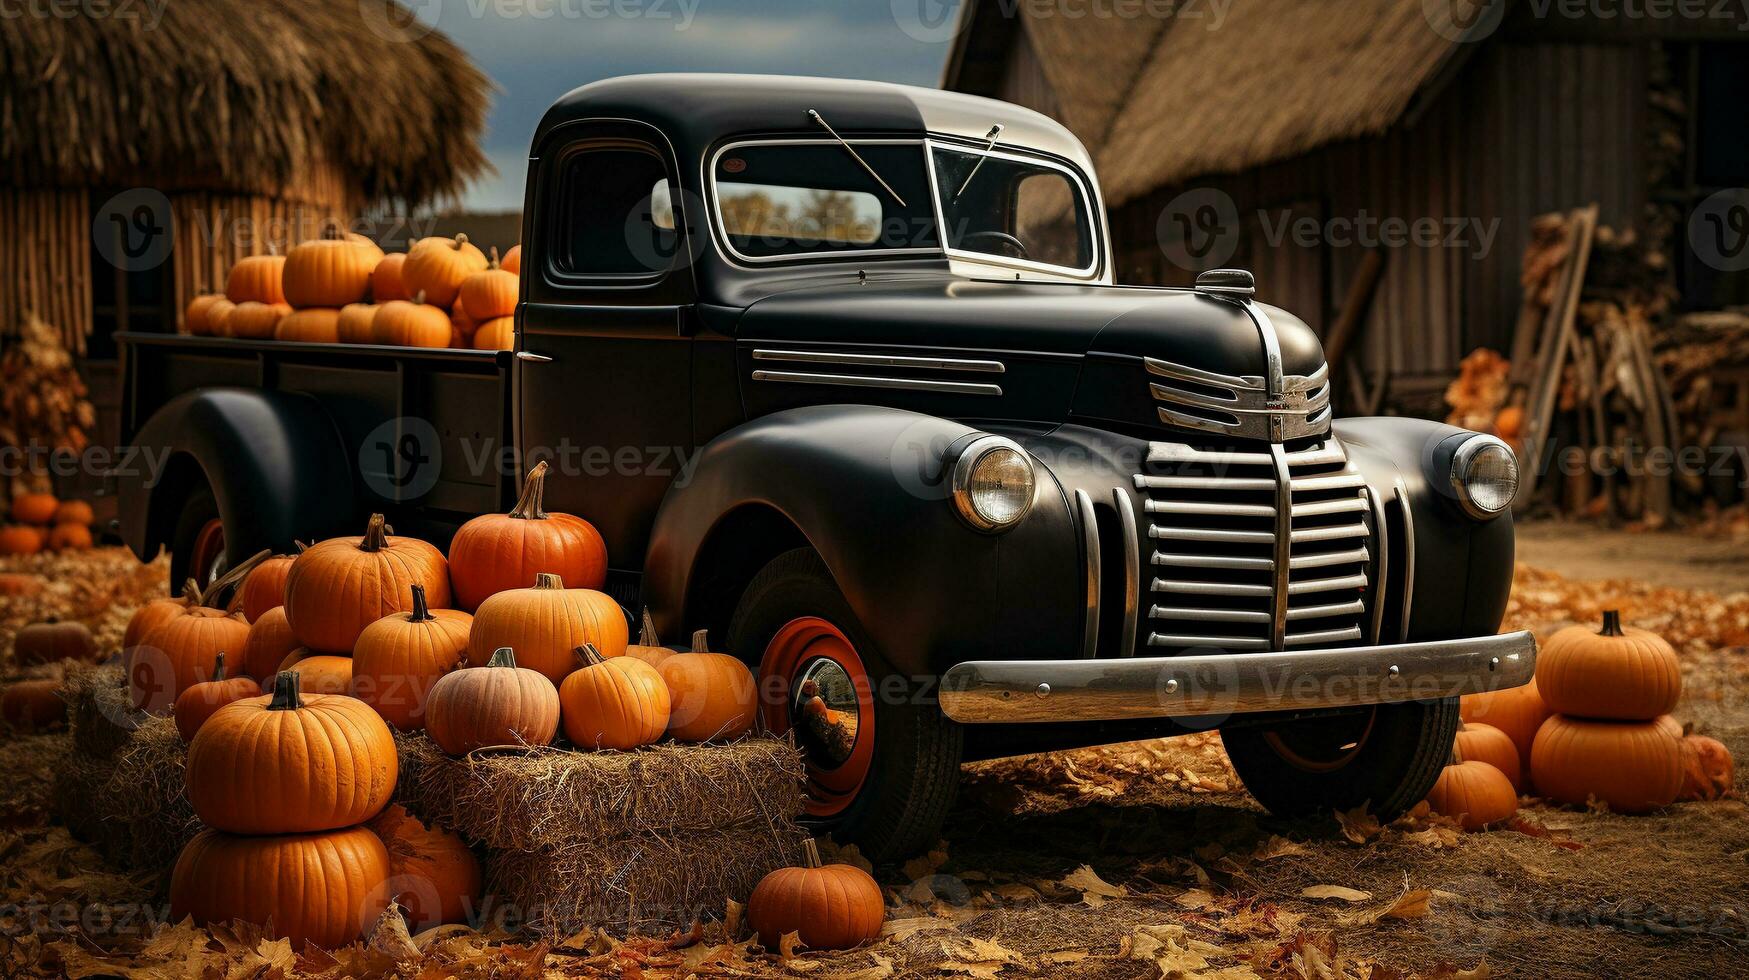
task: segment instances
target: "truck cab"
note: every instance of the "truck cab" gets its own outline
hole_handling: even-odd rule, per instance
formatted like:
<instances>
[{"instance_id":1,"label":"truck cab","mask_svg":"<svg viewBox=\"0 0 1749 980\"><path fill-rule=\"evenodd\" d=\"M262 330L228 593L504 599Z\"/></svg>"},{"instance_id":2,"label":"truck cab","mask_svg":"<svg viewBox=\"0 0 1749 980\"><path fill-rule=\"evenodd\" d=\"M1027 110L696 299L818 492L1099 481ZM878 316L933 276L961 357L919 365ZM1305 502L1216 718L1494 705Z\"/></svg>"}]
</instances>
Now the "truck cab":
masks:
<instances>
[{"instance_id":1,"label":"truck cab","mask_svg":"<svg viewBox=\"0 0 1749 980\"><path fill-rule=\"evenodd\" d=\"M1364 805L1388 817L1423 799L1449 754L1460 695L1522 685L1532 677L1536 646L1528 633L1497 635L1513 573L1514 454L1496 438L1412 418L1335 419L1320 340L1243 270L1211 270L1191 290L1116 286L1099 187L1082 144L1053 120L1000 101L860 80L650 74L577 88L548 110L531 145L515 351L425 358L404 349L194 340L137 342L128 380L136 444L164 449L172 480L122 482L130 542L144 557L169 544L182 571L199 572L198 528L215 528L232 559L342 527L377 508L442 544L462 520L505 503L522 468L548 460L547 508L583 515L604 534L612 567L608 591L664 638L706 634L760 675L762 725L805 749L811 818L880 860L933 843L964 760L1218 728L1241 778L1270 810L1295 814ZM434 478L381 480L365 433L386 425L423 465ZM345 373L363 361L397 394L369 399ZM465 444L470 426L506 450L484 458Z\"/></svg>"}]
</instances>

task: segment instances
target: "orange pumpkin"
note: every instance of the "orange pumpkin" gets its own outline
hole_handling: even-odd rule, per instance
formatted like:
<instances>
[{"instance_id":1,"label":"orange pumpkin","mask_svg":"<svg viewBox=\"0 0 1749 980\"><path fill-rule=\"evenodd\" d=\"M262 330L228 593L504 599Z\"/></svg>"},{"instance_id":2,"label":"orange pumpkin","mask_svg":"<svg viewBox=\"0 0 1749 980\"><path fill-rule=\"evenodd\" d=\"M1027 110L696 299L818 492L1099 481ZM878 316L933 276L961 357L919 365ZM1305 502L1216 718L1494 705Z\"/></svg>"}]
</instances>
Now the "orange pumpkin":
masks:
<instances>
[{"instance_id":1,"label":"orange pumpkin","mask_svg":"<svg viewBox=\"0 0 1749 980\"><path fill-rule=\"evenodd\" d=\"M215 660L214 672L209 680L192 685L175 700L173 711L174 721L183 741L190 742L204 723L220 709L233 702L261 695L261 688L254 679L246 676L226 677L226 656L222 651Z\"/></svg>"},{"instance_id":2,"label":"orange pumpkin","mask_svg":"<svg viewBox=\"0 0 1749 980\"><path fill-rule=\"evenodd\" d=\"M239 920L261 927L269 938L289 940L295 950L309 944L334 949L355 942L380 916L391 897L385 885L391 875L390 858L383 842L367 827L351 827L331 832L290 836L241 836L205 829L184 847L173 870L170 887L171 919L191 917L197 925L219 925Z\"/></svg>"},{"instance_id":3,"label":"orange pumpkin","mask_svg":"<svg viewBox=\"0 0 1749 980\"><path fill-rule=\"evenodd\" d=\"M818 950L849 949L879 937L884 922L885 904L879 885L865 872L850 865L836 864L823 866L814 839L804 840L804 866L775 869L764 877L755 888L747 904L747 922L768 949L777 949L783 935L795 931L806 948Z\"/></svg>"},{"instance_id":4,"label":"orange pumpkin","mask_svg":"<svg viewBox=\"0 0 1749 980\"><path fill-rule=\"evenodd\" d=\"M186 308L184 316L184 325L187 333L196 336L206 336L213 334L213 327L208 315L215 305L221 301L228 302L223 294L201 294L192 299Z\"/></svg>"},{"instance_id":5,"label":"orange pumpkin","mask_svg":"<svg viewBox=\"0 0 1749 980\"><path fill-rule=\"evenodd\" d=\"M370 822L369 827L382 840L389 854L390 874L387 890L404 907L414 933L441 924L466 922L470 914L477 911L482 879L480 865L470 848L456 834L425 824L399 804L392 804Z\"/></svg>"},{"instance_id":6,"label":"orange pumpkin","mask_svg":"<svg viewBox=\"0 0 1749 980\"><path fill-rule=\"evenodd\" d=\"M462 608L475 609L488 597L496 593L522 588L540 572L549 572L579 588L600 589L606 580L607 556L603 538L589 522L569 514L544 512L544 483L549 467L543 460L530 470L514 508L506 515L484 515L471 519L458 530L450 545L451 576L457 602Z\"/></svg>"},{"instance_id":7,"label":"orange pumpkin","mask_svg":"<svg viewBox=\"0 0 1749 980\"><path fill-rule=\"evenodd\" d=\"M137 609L131 616L125 629L122 644L124 653L140 644L147 633L183 613L188 607L199 603L200 590L198 585L192 578L185 582L181 596L151 600Z\"/></svg>"},{"instance_id":8,"label":"orange pumpkin","mask_svg":"<svg viewBox=\"0 0 1749 980\"><path fill-rule=\"evenodd\" d=\"M501 262L502 269L520 275L520 268L521 248L519 244L513 246L505 253Z\"/></svg>"},{"instance_id":9,"label":"orange pumpkin","mask_svg":"<svg viewBox=\"0 0 1749 980\"><path fill-rule=\"evenodd\" d=\"M458 290L458 305L472 320L482 323L497 318L510 316L514 313L519 294L519 275L500 267L495 247L491 253L487 268L464 279Z\"/></svg>"},{"instance_id":10,"label":"orange pumpkin","mask_svg":"<svg viewBox=\"0 0 1749 980\"><path fill-rule=\"evenodd\" d=\"M1533 749L1531 771L1539 793L1562 804L1583 805L1592 797L1606 803L1617 813L1643 813L1666 806L1675 800L1682 784L1682 756L1680 737L1661 721L1632 722L1582 719L1557 714L1550 717L1538 732Z\"/></svg>"},{"instance_id":11,"label":"orange pumpkin","mask_svg":"<svg viewBox=\"0 0 1749 980\"><path fill-rule=\"evenodd\" d=\"M212 606L222 589L211 588L195 603L187 606L144 635L138 645L123 653L131 700L135 708L160 714L170 709L176 699L191 686L212 675L217 657L222 651L242 649L247 640L249 627L242 617Z\"/></svg>"},{"instance_id":12,"label":"orange pumpkin","mask_svg":"<svg viewBox=\"0 0 1749 980\"><path fill-rule=\"evenodd\" d=\"M229 335L229 317L237 305L227 298L222 298L207 308L206 321L209 336L224 337Z\"/></svg>"},{"instance_id":13,"label":"orange pumpkin","mask_svg":"<svg viewBox=\"0 0 1749 980\"><path fill-rule=\"evenodd\" d=\"M95 637L84 624L76 621L62 622L52 620L23 626L15 635L13 658L18 665L26 666L53 663L65 660L80 662L97 662L101 657Z\"/></svg>"},{"instance_id":14,"label":"orange pumpkin","mask_svg":"<svg viewBox=\"0 0 1749 980\"><path fill-rule=\"evenodd\" d=\"M0 597L28 597L40 594L43 582L37 576L23 573L0 572Z\"/></svg>"},{"instance_id":15,"label":"orange pumpkin","mask_svg":"<svg viewBox=\"0 0 1749 980\"><path fill-rule=\"evenodd\" d=\"M84 524L67 523L55 525L46 538L46 547L52 550L89 550L94 544L93 536L89 526Z\"/></svg>"},{"instance_id":16,"label":"orange pumpkin","mask_svg":"<svg viewBox=\"0 0 1749 980\"><path fill-rule=\"evenodd\" d=\"M274 330L274 339L289 342L318 343L339 343L339 310L331 308L303 308L295 310L280 320Z\"/></svg>"},{"instance_id":17,"label":"orange pumpkin","mask_svg":"<svg viewBox=\"0 0 1749 980\"><path fill-rule=\"evenodd\" d=\"M450 602L448 566L441 552L427 542L407 537L390 537L382 514L372 514L364 536L331 539L315 544L297 557L287 576L285 605L287 617L301 642L315 652L350 653L362 629L381 617L411 609L411 585L422 585L432 606L447 607Z\"/></svg>"},{"instance_id":18,"label":"orange pumpkin","mask_svg":"<svg viewBox=\"0 0 1749 980\"><path fill-rule=\"evenodd\" d=\"M521 665L545 675L556 687L575 667L575 649L590 642L607 658L624 655L629 631L622 609L609 597L595 590L566 588L560 576L544 572L536 575L534 587L499 592L486 598L477 609L469 641L468 660L471 665L482 665L500 646L515 649Z\"/></svg>"},{"instance_id":19,"label":"orange pumpkin","mask_svg":"<svg viewBox=\"0 0 1749 980\"><path fill-rule=\"evenodd\" d=\"M459 304L450 313L451 332L448 346L457 349L470 349L478 324L463 311Z\"/></svg>"},{"instance_id":20,"label":"orange pumpkin","mask_svg":"<svg viewBox=\"0 0 1749 980\"><path fill-rule=\"evenodd\" d=\"M231 269L226 283L225 296L231 302L239 305L249 302L264 304L284 304L286 300L283 287L283 272L286 262L285 257L276 255L258 255L240 259Z\"/></svg>"},{"instance_id":21,"label":"orange pumpkin","mask_svg":"<svg viewBox=\"0 0 1749 980\"><path fill-rule=\"evenodd\" d=\"M41 551L46 537L39 529L28 525L8 525L0 529L0 555L31 555Z\"/></svg>"},{"instance_id":22,"label":"orange pumpkin","mask_svg":"<svg viewBox=\"0 0 1749 980\"><path fill-rule=\"evenodd\" d=\"M247 620L253 623L269 610L284 604L286 581L297 554L272 556L258 564L244 579L239 592L242 612ZM301 554L307 547L300 542L294 542L297 553Z\"/></svg>"},{"instance_id":23,"label":"orange pumpkin","mask_svg":"<svg viewBox=\"0 0 1749 980\"><path fill-rule=\"evenodd\" d=\"M549 745L556 734L560 718L560 701L554 685L540 672L518 666L512 651L504 647L494 652L484 667L460 669L444 675L433 686L426 705L425 730L446 753L457 756L484 747Z\"/></svg>"},{"instance_id":24,"label":"orange pumpkin","mask_svg":"<svg viewBox=\"0 0 1749 980\"><path fill-rule=\"evenodd\" d=\"M1677 799L1682 801L1717 800L1734 792L1734 761L1728 749L1718 740L1692 733L1691 726L1685 726L1681 741L1683 778Z\"/></svg>"},{"instance_id":25,"label":"orange pumpkin","mask_svg":"<svg viewBox=\"0 0 1749 980\"><path fill-rule=\"evenodd\" d=\"M670 712L670 694L660 674L646 663L625 656L605 660L590 643L575 651L583 665L564 680L559 689L562 723L567 738L580 749L629 749L659 741L667 728Z\"/></svg>"},{"instance_id":26,"label":"orange pumpkin","mask_svg":"<svg viewBox=\"0 0 1749 980\"><path fill-rule=\"evenodd\" d=\"M714 740L727 741L747 735L752 731L758 708L757 688L752 673L744 663L731 655L708 652L706 632L701 630L693 635L693 653L677 654L663 661L658 671L670 690L671 708L669 734L681 741L701 742Z\"/></svg>"},{"instance_id":27,"label":"orange pumpkin","mask_svg":"<svg viewBox=\"0 0 1749 980\"><path fill-rule=\"evenodd\" d=\"M1455 741L1455 750L1459 757L1467 761L1483 762L1493 766L1506 776L1516 791L1521 785L1521 761L1516 744L1504 732L1492 726L1479 723L1460 722Z\"/></svg>"},{"instance_id":28,"label":"orange pumpkin","mask_svg":"<svg viewBox=\"0 0 1749 980\"><path fill-rule=\"evenodd\" d=\"M625 656L639 660L656 669L664 662L678 652L661 644L651 614L646 606L641 615L641 626L637 644L628 645Z\"/></svg>"},{"instance_id":29,"label":"orange pumpkin","mask_svg":"<svg viewBox=\"0 0 1749 980\"><path fill-rule=\"evenodd\" d=\"M416 294L423 292L430 303L447 309L454 304L462 284L471 274L485 270L488 265L487 257L475 246L469 243L465 234L459 234L453 239L438 237L422 239L411 247L400 271L406 291Z\"/></svg>"},{"instance_id":30,"label":"orange pumpkin","mask_svg":"<svg viewBox=\"0 0 1749 980\"><path fill-rule=\"evenodd\" d=\"M373 343L386 345L431 348L441 348L448 345L451 334L451 323L443 309L425 303L422 291L411 301L392 300L379 306L373 318Z\"/></svg>"},{"instance_id":31,"label":"orange pumpkin","mask_svg":"<svg viewBox=\"0 0 1749 980\"><path fill-rule=\"evenodd\" d=\"M352 303L342 308L337 319L338 342L354 344L374 344L374 318L379 306L369 303Z\"/></svg>"},{"instance_id":32,"label":"orange pumpkin","mask_svg":"<svg viewBox=\"0 0 1749 980\"><path fill-rule=\"evenodd\" d=\"M69 524L76 524L83 525L88 527L94 523L95 517L92 507L88 502L81 500L66 500L60 502L54 513L52 523L56 525Z\"/></svg>"},{"instance_id":33,"label":"orange pumpkin","mask_svg":"<svg viewBox=\"0 0 1749 980\"><path fill-rule=\"evenodd\" d=\"M514 350L515 343L514 318L509 316L504 316L489 320L479 326L473 335L472 342L473 349L484 350Z\"/></svg>"},{"instance_id":34,"label":"orange pumpkin","mask_svg":"<svg viewBox=\"0 0 1749 980\"><path fill-rule=\"evenodd\" d=\"M287 656L279 665L278 672L295 671L299 674L300 691L310 694L339 695L351 695L354 664L351 657L331 654L316 654L300 648Z\"/></svg>"},{"instance_id":35,"label":"orange pumpkin","mask_svg":"<svg viewBox=\"0 0 1749 980\"><path fill-rule=\"evenodd\" d=\"M254 302L238 303L226 318L226 336L242 339L271 339L280 320L291 314L294 309L285 303L269 304Z\"/></svg>"},{"instance_id":36,"label":"orange pumpkin","mask_svg":"<svg viewBox=\"0 0 1749 980\"><path fill-rule=\"evenodd\" d=\"M1530 780L1530 757L1535 737L1542 724L1552 713L1541 697L1534 677L1527 685L1463 697L1460 702L1460 716L1463 721L1490 725L1506 733L1519 750L1522 788L1528 788Z\"/></svg>"},{"instance_id":37,"label":"orange pumpkin","mask_svg":"<svg viewBox=\"0 0 1749 980\"><path fill-rule=\"evenodd\" d=\"M468 613L452 609L429 610L423 586L413 585L411 612L383 617L365 628L357 640L352 659L352 694L374 708L393 727L406 732L422 729L425 707L431 688L439 678L458 667L464 659L473 618Z\"/></svg>"},{"instance_id":38,"label":"orange pumpkin","mask_svg":"<svg viewBox=\"0 0 1749 980\"><path fill-rule=\"evenodd\" d=\"M61 682L55 679L39 678L18 681L7 686L0 694L0 719L8 729L18 732L39 732L59 727L66 720L67 704L59 694Z\"/></svg>"},{"instance_id":39,"label":"orange pumpkin","mask_svg":"<svg viewBox=\"0 0 1749 980\"><path fill-rule=\"evenodd\" d=\"M52 521L60 502L50 493L23 493L14 497L11 504L10 512L13 520L22 524L45 525Z\"/></svg>"},{"instance_id":40,"label":"orange pumpkin","mask_svg":"<svg viewBox=\"0 0 1749 980\"><path fill-rule=\"evenodd\" d=\"M209 827L240 834L287 834L323 831L364 823L388 805L397 782L398 761L392 733L374 711L356 699L341 695L301 694L299 672L287 671L275 676L272 695L233 702L209 717L189 745L185 773L187 796L197 816Z\"/></svg>"},{"instance_id":41,"label":"orange pumpkin","mask_svg":"<svg viewBox=\"0 0 1749 980\"><path fill-rule=\"evenodd\" d=\"M1672 710L1681 695L1681 671L1677 655L1669 644L1648 630L1622 626L1618 611L1605 611L1600 631L1577 625L1559 631L1542 647L1536 667L1536 679L1543 697L1552 711L1578 717L1620 720L1649 721Z\"/></svg>"},{"instance_id":42,"label":"orange pumpkin","mask_svg":"<svg viewBox=\"0 0 1749 980\"><path fill-rule=\"evenodd\" d=\"M301 645L291 628L283 606L276 606L254 619L242 649L240 672L261 681L269 680L280 668L281 664L301 650Z\"/></svg>"},{"instance_id":43,"label":"orange pumpkin","mask_svg":"<svg viewBox=\"0 0 1749 980\"><path fill-rule=\"evenodd\" d=\"M366 296L376 264L384 256L374 244L346 237L331 224L320 238L303 242L293 247L288 254L282 272L285 300L297 308L338 307L361 301Z\"/></svg>"},{"instance_id":44,"label":"orange pumpkin","mask_svg":"<svg viewBox=\"0 0 1749 980\"><path fill-rule=\"evenodd\" d=\"M371 301L375 304L381 304L394 300L411 300L411 294L406 290L402 276L403 265L407 257L406 253L391 253L384 256L373 269L370 287Z\"/></svg>"},{"instance_id":45,"label":"orange pumpkin","mask_svg":"<svg viewBox=\"0 0 1749 980\"><path fill-rule=\"evenodd\" d=\"M1517 811L1517 792L1504 773L1485 761L1459 760L1443 768L1428 798L1428 802L1433 812L1457 818L1465 830L1474 831L1511 818Z\"/></svg>"}]
</instances>

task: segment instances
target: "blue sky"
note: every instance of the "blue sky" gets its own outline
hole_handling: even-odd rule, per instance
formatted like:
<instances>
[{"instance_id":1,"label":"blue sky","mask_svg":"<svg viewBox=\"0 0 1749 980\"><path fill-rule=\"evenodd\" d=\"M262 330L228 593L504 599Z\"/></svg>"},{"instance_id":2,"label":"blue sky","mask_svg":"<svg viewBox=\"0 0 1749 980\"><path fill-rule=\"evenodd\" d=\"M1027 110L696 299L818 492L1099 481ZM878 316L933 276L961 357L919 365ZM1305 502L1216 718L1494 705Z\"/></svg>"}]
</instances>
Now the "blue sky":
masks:
<instances>
[{"instance_id":1,"label":"blue sky","mask_svg":"<svg viewBox=\"0 0 1749 980\"><path fill-rule=\"evenodd\" d=\"M499 172L472 186L462 203L469 211L517 210L521 205L529 137L547 105L570 89L603 77L650 71L727 71L870 78L925 85L938 85L951 31L930 27L955 13L957 0L409 0L423 21L434 24L462 46L497 84L485 139L485 150Z\"/></svg>"}]
</instances>

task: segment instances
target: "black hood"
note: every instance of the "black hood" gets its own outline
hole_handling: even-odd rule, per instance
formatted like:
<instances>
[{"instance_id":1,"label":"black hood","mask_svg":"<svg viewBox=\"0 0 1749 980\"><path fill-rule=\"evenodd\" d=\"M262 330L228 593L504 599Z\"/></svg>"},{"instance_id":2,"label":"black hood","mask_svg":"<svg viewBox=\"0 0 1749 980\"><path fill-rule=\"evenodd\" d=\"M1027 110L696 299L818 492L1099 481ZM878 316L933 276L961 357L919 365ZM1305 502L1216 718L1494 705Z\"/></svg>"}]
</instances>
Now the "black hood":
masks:
<instances>
[{"instance_id":1,"label":"black hood","mask_svg":"<svg viewBox=\"0 0 1749 980\"><path fill-rule=\"evenodd\" d=\"M815 287L772 295L754 302L740 318L736 334L743 339L949 349L1154 357L1229 376L1265 374L1262 339L1248 316L1235 305L1186 290L1070 284L988 282L931 278ZM1285 375L1310 375L1324 363L1318 338L1302 320L1278 308L1263 305L1277 335Z\"/></svg>"}]
</instances>

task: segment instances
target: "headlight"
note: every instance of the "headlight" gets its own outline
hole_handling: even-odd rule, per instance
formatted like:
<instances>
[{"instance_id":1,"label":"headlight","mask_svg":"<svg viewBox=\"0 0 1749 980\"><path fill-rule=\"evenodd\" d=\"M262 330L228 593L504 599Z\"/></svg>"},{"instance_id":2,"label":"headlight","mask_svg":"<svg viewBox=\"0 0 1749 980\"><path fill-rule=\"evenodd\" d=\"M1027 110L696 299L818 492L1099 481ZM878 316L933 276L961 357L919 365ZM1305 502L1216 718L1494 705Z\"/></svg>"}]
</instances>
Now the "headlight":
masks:
<instances>
[{"instance_id":1,"label":"headlight","mask_svg":"<svg viewBox=\"0 0 1749 980\"><path fill-rule=\"evenodd\" d=\"M1453 455L1450 477L1455 494L1466 512L1478 520L1491 519L1511 506L1519 485L1518 465L1512 450L1502 441L1494 437L1482 435L1466 440Z\"/></svg>"},{"instance_id":2,"label":"headlight","mask_svg":"<svg viewBox=\"0 0 1749 980\"><path fill-rule=\"evenodd\" d=\"M971 441L960 454L954 466L952 478L953 501L961 517L976 530L994 533L1007 530L1024 518L1030 511L1034 498L1035 480L1030 457L1015 442L999 436L984 436Z\"/></svg>"}]
</instances>

